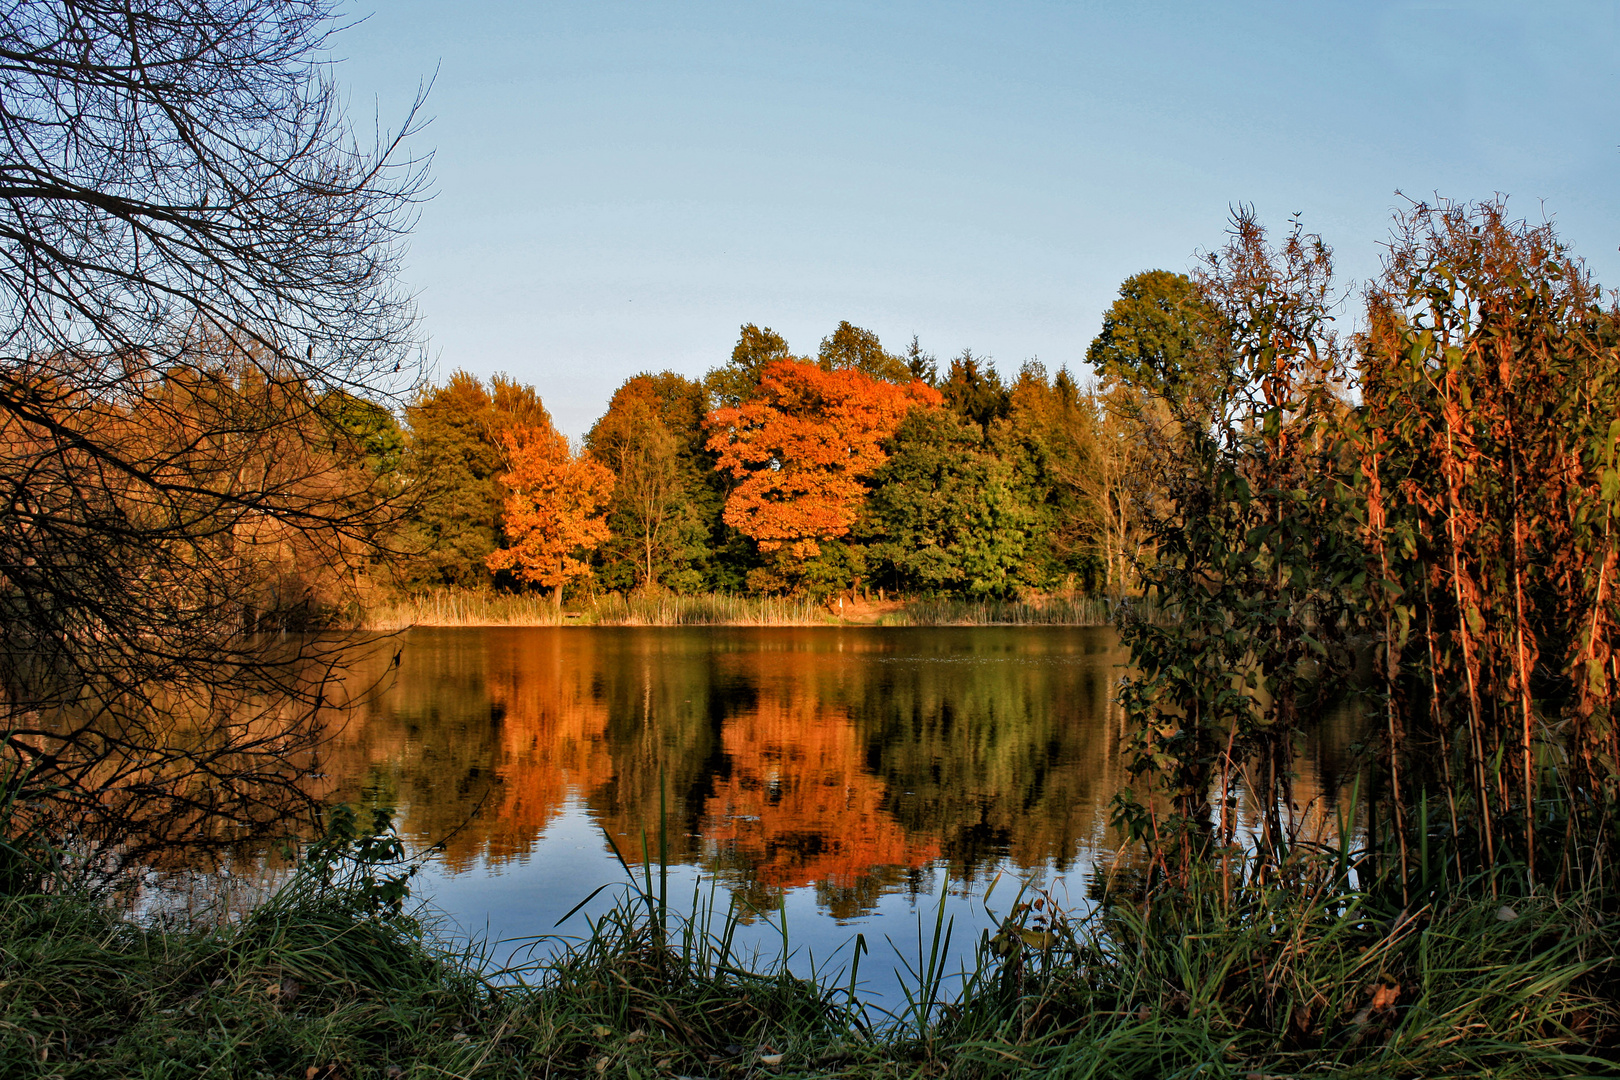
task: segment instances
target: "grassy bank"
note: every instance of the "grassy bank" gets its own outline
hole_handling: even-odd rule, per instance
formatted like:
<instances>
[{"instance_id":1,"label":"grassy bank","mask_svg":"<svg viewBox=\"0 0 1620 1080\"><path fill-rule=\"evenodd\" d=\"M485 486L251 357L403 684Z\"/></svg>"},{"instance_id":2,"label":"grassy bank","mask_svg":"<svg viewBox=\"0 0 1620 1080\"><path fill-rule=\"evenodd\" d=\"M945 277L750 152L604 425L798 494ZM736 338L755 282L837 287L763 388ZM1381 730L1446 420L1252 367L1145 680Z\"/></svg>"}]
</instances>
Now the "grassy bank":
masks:
<instances>
[{"instance_id":1,"label":"grassy bank","mask_svg":"<svg viewBox=\"0 0 1620 1080\"><path fill-rule=\"evenodd\" d=\"M445 945L354 886L311 887L307 875L237 923L220 927L138 927L85 895L32 895L0 900L0 1072L9 1077L211 1076L357 1080L409 1077L1105 1077L1571 1077L1615 1075L1614 931L1591 902L1458 900L1393 913L1354 893L1307 894L1216 880L1145 907L1128 903L1075 922L1039 901L1018 904L997 934L983 937L974 970L948 979L936 960L946 927L934 928L935 955L914 957L908 1004L891 1015L860 1004L843 972L820 983L794 977L779 963L744 963L731 951L731 922L721 914L698 926L661 912L652 890L633 894L561 958L520 970L485 972L476 953Z\"/></svg>"},{"instance_id":2,"label":"grassy bank","mask_svg":"<svg viewBox=\"0 0 1620 1080\"><path fill-rule=\"evenodd\" d=\"M1099 598L1048 598L1024 601L895 600L822 603L796 598L720 594L644 597L608 594L559 606L541 595L441 589L376 605L366 612L362 623L367 630L394 630L413 625L449 627L590 625L607 626L689 626L712 625L755 626L883 625L888 626L1001 625L1103 625L1109 618L1108 602Z\"/></svg>"}]
</instances>

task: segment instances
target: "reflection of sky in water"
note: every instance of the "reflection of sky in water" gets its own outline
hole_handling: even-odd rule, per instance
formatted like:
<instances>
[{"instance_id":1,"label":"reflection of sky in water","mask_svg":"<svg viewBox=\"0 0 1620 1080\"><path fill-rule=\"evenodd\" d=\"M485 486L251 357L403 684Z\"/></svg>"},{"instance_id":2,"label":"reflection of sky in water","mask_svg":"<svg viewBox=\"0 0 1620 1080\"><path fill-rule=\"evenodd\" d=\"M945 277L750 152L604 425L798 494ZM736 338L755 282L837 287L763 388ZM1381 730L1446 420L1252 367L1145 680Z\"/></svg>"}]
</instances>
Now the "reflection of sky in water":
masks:
<instances>
[{"instance_id":1,"label":"reflection of sky in water","mask_svg":"<svg viewBox=\"0 0 1620 1080\"><path fill-rule=\"evenodd\" d=\"M557 921L606 881L627 881L586 806L574 800L548 827L530 856L493 865L483 860L458 873L439 862L431 860L413 881L413 892L437 914L439 932L453 940L481 939L489 967L506 967L544 959L588 932L587 920L608 911L625 891L617 885L601 892L558 928ZM869 952L860 962L859 977L861 994L876 1006L892 1010L905 1006L901 980L916 985L905 965L917 970L933 936L943 867L935 864L920 871L915 892L895 891L882 894L870 909L845 919L830 918L812 885L784 890L783 908L738 929L734 954L769 961L782 953L781 923L785 915L791 971L847 986L850 954L857 934L864 935ZM1022 882L1049 890L1061 906L1074 910L1084 905L1084 881L1090 865L1075 865L1065 874L1006 866L997 882L995 871L969 882L951 881L944 914L953 927L945 969L953 975L970 962L981 932L994 927L990 911L1000 918L1012 907ZM670 866L667 885L671 909L689 915L695 899L723 914L728 902L726 886L715 888L713 877L690 865ZM652 869L655 892L660 884L656 864ZM631 863L640 883L643 867ZM956 983L947 979L947 994Z\"/></svg>"}]
</instances>

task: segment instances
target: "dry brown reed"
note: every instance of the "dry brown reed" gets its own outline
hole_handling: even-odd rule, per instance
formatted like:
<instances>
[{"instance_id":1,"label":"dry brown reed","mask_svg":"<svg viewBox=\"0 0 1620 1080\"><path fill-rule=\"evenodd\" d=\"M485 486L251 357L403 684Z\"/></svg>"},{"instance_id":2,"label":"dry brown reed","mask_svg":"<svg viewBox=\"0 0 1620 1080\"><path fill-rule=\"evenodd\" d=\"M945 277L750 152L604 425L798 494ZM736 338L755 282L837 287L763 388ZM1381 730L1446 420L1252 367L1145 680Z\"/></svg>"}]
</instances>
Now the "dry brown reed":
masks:
<instances>
[{"instance_id":1,"label":"dry brown reed","mask_svg":"<svg viewBox=\"0 0 1620 1080\"><path fill-rule=\"evenodd\" d=\"M889 626L1021 625L1105 625L1110 619L1110 603L1100 598L1051 598L997 601L910 600L871 613L863 608L840 609L804 598L736 595L720 593L643 597L608 594L560 605L541 595L453 589L436 589L374 606L362 617L365 630L393 631L413 626L454 627L507 626L811 626L865 624Z\"/></svg>"}]
</instances>

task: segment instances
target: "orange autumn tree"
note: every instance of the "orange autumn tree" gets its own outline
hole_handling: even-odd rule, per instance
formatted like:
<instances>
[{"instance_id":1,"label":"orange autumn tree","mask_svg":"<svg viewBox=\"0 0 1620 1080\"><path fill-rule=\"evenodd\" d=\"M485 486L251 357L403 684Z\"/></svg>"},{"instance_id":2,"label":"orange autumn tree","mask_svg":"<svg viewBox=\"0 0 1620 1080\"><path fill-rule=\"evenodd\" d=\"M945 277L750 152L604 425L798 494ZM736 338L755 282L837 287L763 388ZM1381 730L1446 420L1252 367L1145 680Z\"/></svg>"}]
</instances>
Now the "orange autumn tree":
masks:
<instances>
[{"instance_id":1,"label":"orange autumn tree","mask_svg":"<svg viewBox=\"0 0 1620 1080\"><path fill-rule=\"evenodd\" d=\"M715 433L706 445L718 455L717 468L740 480L727 499L723 520L755 541L762 552L779 552L799 565L819 555L821 542L848 535L866 493L865 480L888 459L881 446L912 407L940 407L941 394L918 380L904 386L878 380L851 368L827 370L805 361L779 360L764 366L754 396L737 406L716 408L706 422Z\"/></svg>"},{"instance_id":2,"label":"orange autumn tree","mask_svg":"<svg viewBox=\"0 0 1620 1080\"><path fill-rule=\"evenodd\" d=\"M609 538L606 511L615 481L612 472L585 454L574 455L565 437L549 426L523 425L503 433L500 441L510 469L502 481L509 492L504 504L504 534L509 546L494 551L486 561L492 571L511 570L520 580L550 589L557 601L566 582L589 573L591 567L581 558Z\"/></svg>"}]
</instances>

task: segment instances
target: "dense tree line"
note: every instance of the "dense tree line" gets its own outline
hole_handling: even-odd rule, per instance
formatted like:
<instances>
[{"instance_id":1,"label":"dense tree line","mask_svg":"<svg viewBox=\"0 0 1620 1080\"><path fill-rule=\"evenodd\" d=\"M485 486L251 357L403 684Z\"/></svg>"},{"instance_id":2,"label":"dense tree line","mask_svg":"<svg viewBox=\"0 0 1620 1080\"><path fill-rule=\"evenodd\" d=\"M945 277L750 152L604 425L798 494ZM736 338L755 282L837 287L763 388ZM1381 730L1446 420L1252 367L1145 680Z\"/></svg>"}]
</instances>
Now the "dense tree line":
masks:
<instances>
[{"instance_id":1,"label":"dense tree line","mask_svg":"<svg viewBox=\"0 0 1620 1080\"><path fill-rule=\"evenodd\" d=\"M1179 306L1197 291L1186 276L1155 272L1130 279L1090 357L1101 379L1090 386L1031 360L1009 381L968 349L942 366L914 339L903 355L887 351L875 334L843 321L812 356L798 355L771 329L745 325L729 360L699 380L668 371L635 375L620 387L577 451L555 432L535 392L498 375L489 385L463 371L421 392L404 412L402 472L419 490L400 548L414 553L400 564L402 587L519 585L610 591L743 591L827 596L849 592L988 598L1051 590L1120 592L1128 587L1136 540L1131 496L1148 399L1135 369L1149 366L1137 354L1175 334L1197 334L1196 313Z\"/></svg>"}]
</instances>

